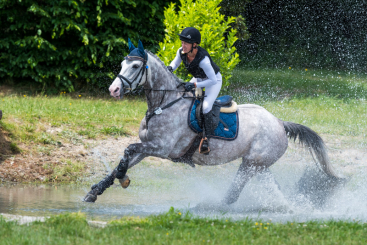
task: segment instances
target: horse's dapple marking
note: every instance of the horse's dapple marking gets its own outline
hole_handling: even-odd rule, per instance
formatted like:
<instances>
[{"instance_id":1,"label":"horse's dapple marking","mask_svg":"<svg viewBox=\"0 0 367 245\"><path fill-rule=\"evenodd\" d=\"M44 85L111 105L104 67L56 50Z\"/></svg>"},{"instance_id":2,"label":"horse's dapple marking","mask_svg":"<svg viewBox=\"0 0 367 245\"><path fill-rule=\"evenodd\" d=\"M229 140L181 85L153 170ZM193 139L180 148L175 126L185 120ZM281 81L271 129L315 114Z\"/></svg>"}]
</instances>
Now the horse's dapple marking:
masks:
<instances>
[{"instance_id":1,"label":"horse's dapple marking","mask_svg":"<svg viewBox=\"0 0 367 245\"><path fill-rule=\"evenodd\" d=\"M210 137L213 138L220 139L224 140L231 141L236 139L238 135L238 114L239 113L236 112L232 113L220 113L220 117L228 127L228 131L227 129L226 131L224 126L220 121L214 132L214 136ZM196 109L199 104L199 100L194 100L188 114L188 123L191 129L196 133L200 133L204 130L200 127L198 121L196 117Z\"/></svg>"}]
</instances>

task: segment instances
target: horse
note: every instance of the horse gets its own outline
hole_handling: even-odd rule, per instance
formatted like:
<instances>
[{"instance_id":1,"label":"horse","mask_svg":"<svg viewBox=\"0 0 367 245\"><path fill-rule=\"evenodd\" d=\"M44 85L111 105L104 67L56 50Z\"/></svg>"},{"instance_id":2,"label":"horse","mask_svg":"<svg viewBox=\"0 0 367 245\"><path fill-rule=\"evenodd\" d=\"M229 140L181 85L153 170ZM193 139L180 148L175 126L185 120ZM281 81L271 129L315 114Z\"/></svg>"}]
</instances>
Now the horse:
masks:
<instances>
[{"instance_id":1,"label":"horse","mask_svg":"<svg viewBox=\"0 0 367 245\"><path fill-rule=\"evenodd\" d=\"M177 159L181 157L189 150L198 135L188 127L187 115L193 99L192 93L185 91L183 84L177 76L169 71L163 62L153 53L144 49L139 40L139 51L145 54L144 59L126 59L121 63L122 69L109 88L111 96L121 99L124 94L130 93L138 88L143 88L147 99L148 110L141 122L139 130L140 143L131 144L124 150L124 155L119 164L113 171L97 184L93 185L90 192L84 198L84 202L93 202L118 178L122 186L126 188L130 182L126 174L128 169L134 166L148 156L158 157L164 159ZM329 177L335 180L342 180L336 174L329 161L325 144L321 137L314 131L308 127L303 125L278 119L263 107L253 104L240 104L237 109L239 122L238 135L234 141L226 141L214 138L210 139L211 152L207 155L201 154L194 149L189 165L221 165L237 159L242 158L242 162L229 188L222 201L228 205L237 201L246 183L256 174L260 172L269 172L268 168L281 158L288 146L288 139L299 140L300 144L308 149L322 171Z\"/></svg>"}]
</instances>

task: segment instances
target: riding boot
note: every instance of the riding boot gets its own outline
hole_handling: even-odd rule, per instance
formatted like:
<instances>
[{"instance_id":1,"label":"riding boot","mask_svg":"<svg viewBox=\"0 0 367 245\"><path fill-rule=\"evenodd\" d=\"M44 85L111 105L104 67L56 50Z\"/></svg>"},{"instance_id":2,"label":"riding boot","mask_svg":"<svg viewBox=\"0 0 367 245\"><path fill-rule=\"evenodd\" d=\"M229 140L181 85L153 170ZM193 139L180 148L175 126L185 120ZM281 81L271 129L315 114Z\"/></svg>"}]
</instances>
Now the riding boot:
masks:
<instances>
[{"instance_id":1,"label":"riding boot","mask_svg":"<svg viewBox=\"0 0 367 245\"><path fill-rule=\"evenodd\" d=\"M200 143L199 149L199 153L203 154L208 155L210 151L209 145L209 141L210 137L214 134L214 127L213 116L213 112L212 110L206 114L203 115L204 121L203 125L204 127L204 132L203 137Z\"/></svg>"}]
</instances>

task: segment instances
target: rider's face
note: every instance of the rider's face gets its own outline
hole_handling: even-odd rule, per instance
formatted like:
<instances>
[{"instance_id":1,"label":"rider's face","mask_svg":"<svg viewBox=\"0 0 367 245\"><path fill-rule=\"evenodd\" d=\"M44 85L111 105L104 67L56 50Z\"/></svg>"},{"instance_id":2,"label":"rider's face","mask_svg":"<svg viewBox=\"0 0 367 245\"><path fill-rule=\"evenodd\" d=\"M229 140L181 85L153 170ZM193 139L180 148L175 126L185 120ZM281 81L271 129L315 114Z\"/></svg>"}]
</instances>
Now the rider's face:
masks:
<instances>
[{"instance_id":1,"label":"rider's face","mask_svg":"<svg viewBox=\"0 0 367 245\"><path fill-rule=\"evenodd\" d=\"M181 41L182 47L184 53L189 53L191 51L192 45L195 45L184 41Z\"/></svg>"}]
</instances>

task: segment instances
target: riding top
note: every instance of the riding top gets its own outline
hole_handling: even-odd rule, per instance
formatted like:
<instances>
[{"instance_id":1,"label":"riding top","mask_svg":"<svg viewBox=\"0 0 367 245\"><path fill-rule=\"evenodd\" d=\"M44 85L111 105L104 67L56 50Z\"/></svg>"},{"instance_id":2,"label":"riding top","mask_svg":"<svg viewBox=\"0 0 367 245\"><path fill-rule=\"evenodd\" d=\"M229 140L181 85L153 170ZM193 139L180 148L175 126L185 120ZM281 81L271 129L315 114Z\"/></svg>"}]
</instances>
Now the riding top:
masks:
<instances>
[{"instance_id":1,"label":"riding top","mask_svg":"<svg viewBox=\"0 0 367 245\"><path fill-rule=\"evenodd\" d=\"M210 56L206 50L198 46L198 51L194 59L191 63L188 63L186 54L181 54L182 48L178 48L175 59L171 63L170 65L174 71L181 64L182 60L186 69L193 75L193 79L189 82L197 82L196 87L206 87L211 86L217 84L219 79L221 80L221 76L219 67L211 60ZM214 103L215 97L213 101Z\"/></svg>"},{"instance_id":2,"label":"riding top","mask_svg":"<svg viewBox=\"0 0 367 245\"><path fill-rule=\"evenodd\" d=\"M208 77L204 71L199 65L202 60L207 57L209 58L210 62L210 64L214 70L215 74L217 74L220 70L220 68L214 63L209 54L206 50L199 46L198 51L194 59L191 63L188 62L186 54L182 54L182 48L180 48L179 53L183 63L184 63L185 67L189 73L191 73L194 77L203 79L208 78Z\"/></svg>"}]
</instances>

